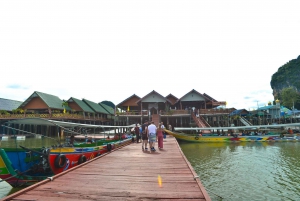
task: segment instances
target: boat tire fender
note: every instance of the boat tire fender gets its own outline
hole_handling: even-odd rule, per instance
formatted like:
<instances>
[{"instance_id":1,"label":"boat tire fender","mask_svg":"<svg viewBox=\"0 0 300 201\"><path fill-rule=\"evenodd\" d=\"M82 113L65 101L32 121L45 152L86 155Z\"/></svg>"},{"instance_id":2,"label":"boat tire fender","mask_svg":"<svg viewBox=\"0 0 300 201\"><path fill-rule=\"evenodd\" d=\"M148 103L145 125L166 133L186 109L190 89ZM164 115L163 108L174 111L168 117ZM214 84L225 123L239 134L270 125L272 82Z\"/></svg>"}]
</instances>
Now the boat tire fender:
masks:
<instances>
[{"instance_id":1,"label":"boat tire fender","mask_svg":"<svg viewBox=\"0 0 300 201\"><path fill-rule=\"evenodd\" d=\"M79 158L78 163L78 165L83 163L87 161L87 159L85 155L81 155Z\"/></svg>"},{"instance_id":2,"label":"boat tire fender","mask_svg":"<svg viewBox=\"0 0 300 201\"><path fill-rule=\"evenodd\" d=\"M111 151L112 147L112 145L111 144L107 144L107 151Z\"/></svg>"},{"instance_id":3,"label":"boat tire fender","mask_svg":"<svg viewBox=\"0 0 300 201\"><path fill-rule=\"evenodd\" d=\"M199 140L199 137L197 136L195 136L195 140Z\"/></svg>"},{"instance_id":4,"label":"boat tire fender","mask_svg":"<svg viewBox=\"0 0 300 201\"><path fill-rule=\"evenodd\" d=\"M66 164L67 163L67 159L65 155L63 154L59 154L55 159L54 165L56 166L54 167L60 168L64 167Z\"/></svg>"}]
</instances>

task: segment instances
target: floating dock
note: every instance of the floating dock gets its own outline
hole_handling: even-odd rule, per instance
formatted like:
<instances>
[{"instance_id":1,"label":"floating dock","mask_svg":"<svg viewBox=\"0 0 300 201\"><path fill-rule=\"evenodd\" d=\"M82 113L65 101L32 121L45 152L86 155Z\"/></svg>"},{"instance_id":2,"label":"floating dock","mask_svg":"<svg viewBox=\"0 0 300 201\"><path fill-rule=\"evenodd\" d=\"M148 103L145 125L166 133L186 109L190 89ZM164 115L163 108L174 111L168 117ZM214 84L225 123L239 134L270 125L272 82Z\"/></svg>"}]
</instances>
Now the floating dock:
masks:
<instances>
[{"instance_id":1,"label":"floating dock","mask_svg":"<svg viewBox=\"0 0 300 201\"><path fill-rule=\"evenodd\" d=\"M210 201L211 199L188 161L182 152L175 138L169 135L164 141L164 149L160 150L156 149L156 152L142 151L142 143L133 143L87 162L67 171L57 175L19 191L4 198L1 200L11 200L26 201L30 200L61 201L71 201L109 200L189 200Z\"/></svg>"}]
</instances>

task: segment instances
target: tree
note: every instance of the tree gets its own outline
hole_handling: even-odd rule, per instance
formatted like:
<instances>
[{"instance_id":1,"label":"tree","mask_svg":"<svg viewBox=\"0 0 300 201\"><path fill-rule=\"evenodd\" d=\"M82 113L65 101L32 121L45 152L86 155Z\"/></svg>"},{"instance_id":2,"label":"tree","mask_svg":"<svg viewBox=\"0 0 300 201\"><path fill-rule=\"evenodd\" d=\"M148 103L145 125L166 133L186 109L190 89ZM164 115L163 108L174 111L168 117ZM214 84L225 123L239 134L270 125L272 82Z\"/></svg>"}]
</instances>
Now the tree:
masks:
<instances>
[{"instance_id":1,"label":"tree","mask_svg":"<svg viewBox=\"0 0 300 201\"><path fill-rule=\"evenodd\" d=\"M68 102L62 102L62 106L63 108L68 107Z\"/></svg>"},{"instance_id":2,"label":"tree","mask_svg":"<svg viewBox=\"0 0 300 201\"><path fill-rule=\"evenodd\" d=\"M287 87L289 88L284 88L281 93L280 96L282 99L282 105L283 105L289 108L294 108L292 107L300 104L300 94L292 87Z\"/></svg>"}]
</instances>

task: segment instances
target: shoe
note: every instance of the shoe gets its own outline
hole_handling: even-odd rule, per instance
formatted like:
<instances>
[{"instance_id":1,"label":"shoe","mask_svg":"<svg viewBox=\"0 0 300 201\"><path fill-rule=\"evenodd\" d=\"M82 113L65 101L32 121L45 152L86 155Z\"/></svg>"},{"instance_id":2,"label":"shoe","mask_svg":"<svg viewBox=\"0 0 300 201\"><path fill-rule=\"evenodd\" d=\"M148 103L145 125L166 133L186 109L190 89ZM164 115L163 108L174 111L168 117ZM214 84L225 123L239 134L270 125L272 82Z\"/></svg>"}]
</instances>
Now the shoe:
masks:
<instances>
[{"instance_id":1,"label":"shoe","mask_svg":"<svg viewBox=\"0 0 300 201\"><path fill-rule=\"evenodd\" d=\"M149 148L145 148L146 152L148 149Z\"/></svg>"},{"instance_id":2,"label":"shoe","mask_svg":"<svg viewBox=\"0 0 300 201\"><path fill-rule=\"evenodd\" d=\"M152 146L151 151L156 151L154 147L153 148Z\"/></svg>"}]
</instances>

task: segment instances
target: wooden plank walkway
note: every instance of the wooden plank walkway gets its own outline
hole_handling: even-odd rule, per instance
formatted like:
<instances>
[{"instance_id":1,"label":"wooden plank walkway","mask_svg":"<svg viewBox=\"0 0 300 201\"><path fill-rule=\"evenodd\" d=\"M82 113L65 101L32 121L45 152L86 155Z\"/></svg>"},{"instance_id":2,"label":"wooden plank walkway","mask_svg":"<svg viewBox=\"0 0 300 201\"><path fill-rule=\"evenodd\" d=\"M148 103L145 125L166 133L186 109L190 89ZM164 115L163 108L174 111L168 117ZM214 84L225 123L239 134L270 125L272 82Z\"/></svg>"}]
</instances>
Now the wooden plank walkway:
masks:
<instances>
[{"instance_id":1,"label":"wooden plank walkway","mask_svg":"<svg viewBox=\"0 0 300 201\"><path fill-rule=\"evenodd\" d=\"M3 200L11 200L26 201L31 200L64 201L75 201L79 200L83 201L98 200L144 200L193 200L210 201L210 198L200 181L199 178L195 178L196 174L182 152L175 138L168 136L164 143L164 149L153 152L143 152L141 148L141 143L133 143L103 156L90 161L53 177L53 182L49 179L45 180L2 199ZM161 186L159 185L161 177Z\"/></svg>"}]
</instances>

